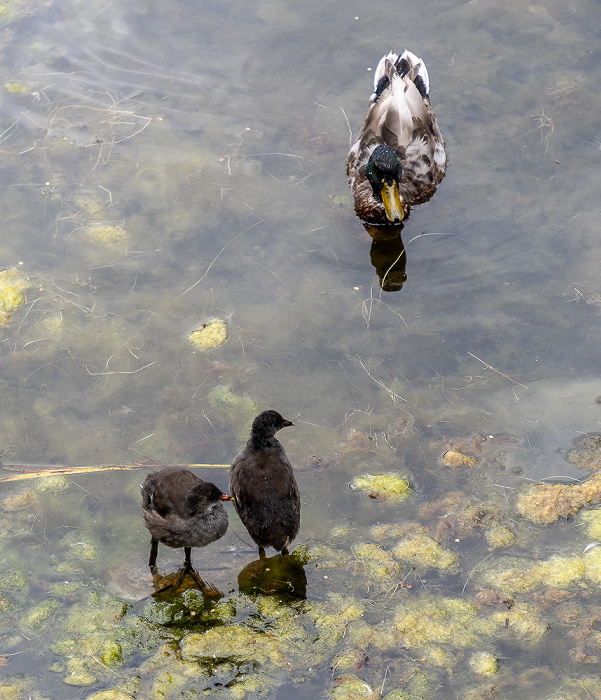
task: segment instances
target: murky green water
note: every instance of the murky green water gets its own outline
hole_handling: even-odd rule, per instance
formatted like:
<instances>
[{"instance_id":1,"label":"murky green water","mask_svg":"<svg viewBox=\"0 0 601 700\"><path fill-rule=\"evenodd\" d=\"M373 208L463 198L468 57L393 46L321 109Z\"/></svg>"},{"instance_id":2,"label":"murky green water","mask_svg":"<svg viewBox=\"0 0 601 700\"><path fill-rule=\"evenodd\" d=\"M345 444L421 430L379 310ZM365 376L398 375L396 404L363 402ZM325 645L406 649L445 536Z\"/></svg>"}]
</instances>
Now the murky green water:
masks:
<instances>
[{"instance_id":1,"label":"murky green water","mask_svg":"<svg viewBox=\"0 0 601 700\"><path fill-rule=\"evenodd\" d=\"M229 464L245 440L253 416L274 407L297 424L280 438L297 469L304 507L292 570L255 570L256 552L233 511L225 538L192 556L199 571L225 594L219 602L205 600L195 591L154 603L147 565L149 541L138 506L141 471L106 472L3 483L0 495L0 696L8 698L336 698L574 698L599 696L597 619L601 583L596 548L583 550L600 536L582 513L541 526L515 508L533 479L589 475L565 456L579 436L600 430L599 326L601 301L598 248L601 141L599 122L601 12L595 2L441 2L401 3L223 2L10 2L0 5L1 95L0 268L15 268L27 285L25 302L0 329L0 450L3 463L56 466L130 464L146 459L185 464ZM413 211L403 230L406 280L400 292L381 291L378 276L402 250L401 241L374 244L354 214L345 174L350 128L356 134L366 113L373 69L383 52L408 48L424 58L431 74L432 102L450 153L449 171L433 201ZM378 500L347 487L356 475L391 472L407 476L415 488L404 502ZM228 342L212 351L197 350L186 336L215 316L228 321ZM474 459L472 466L448 467L440 459L449 448ZM183 553L160 549L161 572L176 571ZM196 470L227 489L226 468ZM284 580L284 593L257 595L275 581Z\"/></svg>"}]
</instances>

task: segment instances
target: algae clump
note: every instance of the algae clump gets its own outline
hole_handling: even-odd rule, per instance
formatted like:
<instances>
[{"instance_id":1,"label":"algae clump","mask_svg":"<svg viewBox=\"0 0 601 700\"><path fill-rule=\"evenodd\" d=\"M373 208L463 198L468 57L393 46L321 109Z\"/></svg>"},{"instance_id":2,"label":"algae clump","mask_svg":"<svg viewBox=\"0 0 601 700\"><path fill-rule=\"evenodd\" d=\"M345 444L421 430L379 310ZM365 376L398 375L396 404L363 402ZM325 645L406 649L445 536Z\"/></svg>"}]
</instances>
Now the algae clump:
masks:
<instances>
[{"instance_id":1,"label":"algae clump","mask_svg":"<svg viewBox=\"0 0 601 700\"><path fill-rule=\"evenodd\" d=\"M582 515L581 519L588 537L594 540L601 541L601 510L597 510L585 511Z\"/></svg>"},{"instance_id":2,"label":"algae clump","mask_svg":"<svg viewBox=\"0 0 601 700\"><path fill-rule=\"evenodd\" d=\"M22 276L21 272L16 268L9 268L0 271L0 326L8 323L15 312L25 301L24 291L30 286L28 280Z\"/></svg>"},{"instance_id":3,"label":"algae clump","mask_svg":"<svg viewBox=\"0 0 601 700\"><path fill-rule=\"evenodd\" d=\"M360 572L366 574L369 578L382 582L388 582L399 573L402 567L395 561L390 554L379 545L366 543L355 545L352 550L359 561Z\"/></svg>"},{"instance_id":4,"label":"algae clump","mask_svg":"<svg viewBox=\"0 0 601 700\"><path fill-rule=\"evenodd\" d=\"M516 536L509 527L502 525L496 525L485 532L486 539L492 549L504 548L510 546L516 542Z\"/></svg>"},{"instance_id":5,"label":"algae clump","mask_svg":"<svg viewBox=\"0 0 601 700\"><path fill-rule=\"evenodd\" d=\"M363 699L372 700L377 700L379 693L373 690L370 686L355 675L347 675L336 678L333 682L334 687L330 692L329 697L333 700L359 700Z\"/></svg>"},{"instance_id":6,"label":"algae clump","mask_svg":"<svg viewBox=\"0 0 601 700\"><path fill-rule=\"evenodd\" d=\"M441 461L443 465L455 468L470 468L477 465L477 459L454 450L447 450L442 457Z\"/></svg>"},{"instance_id":7,"label":"algae clump","mask_svg":"<svg viewBox=\"0 0 601 700\"><path fill-rule=\"evenodd\" d=\"M200 328L192 331L188 337L193 344L200 349L205 350L216 348L224 344L228 338L228 326L224 319L214 318L209 321L202 324Z\"/></svg>"},{"instance_id":8,"label":"algae clump","mask_svg":"<svg viewBox=\"0 0 601 700\"><path fill-rule=\"evenodd\" d=\"M409 481L398 473L394 472L380 474L368 474L356 477L350 484L350 489L365 491L370 498L381 500L388 500L396 502L401 502L409 497L411 490L411 485Z\"/></svg>"},{"instance_id":9,"label":"algae clump","mask_svg":"<svg viewBox=\"0 0 601 700\"><path fill-rule=\"evenodd\" d=\"M489 652L483 651L472 654L469 660L469 664L472 671L476 674L482 676L489 676L495 674L498 670L498 662L496 656Z\"/></svg>"},{"instance_id":10,"label":"algae clump","mask_svg":"<svg viewBox=\"0 0 601 700\"><path fill-rule=\"evenodd\" d=\"M597 504L601 502L601 472L582 483L566 485L558 484L538 484L530 488L519 496L516 505L517 510L521 516L537 524L550 524L562 518L568 518L574 515L584 506L590 504Z\"/></svg>"},{"instance_id":11,"label":"algae clump","mask_svg":"<svg viewBox=\"0 0 601 700\"><path fill-rule=\"evenodd\" d=\"M108 244L108 245L120 243L127 239L127 233L124 227L112 225L97 224L89 227L88 232L89 236L95 241L102 244Z\"/></svg>"},{"instance_id":12,"label":"algae clump","mask_svg":"<svg viewBox=\"0 0 601 700\"><path fill-rule=\"evenodd\" d=\"M422 568L431 567L442 570L451 568L457 565L459 561L458 555L451 550L445 548L437 542L424 531L420 532L415 532L402 539L392 550L393 556L397 559Z\"/></svg>"},{"instance_id":13,"label":"algae clump","mask_svg":"<svg viewBox=\"0 0 601 700\"><path fill-rule=\"evenodd\" d=\"M498 624L491 619L480 617L475 604L461 599L429 596L425 595L417 599L412 599L402 603L396 609L393 621L393 627L403 645L410 648L418 648L435 644L445 644L455 648L467 648L477 643L481 637L491 636L497 629Z\"/></svg>"}]
</instances>

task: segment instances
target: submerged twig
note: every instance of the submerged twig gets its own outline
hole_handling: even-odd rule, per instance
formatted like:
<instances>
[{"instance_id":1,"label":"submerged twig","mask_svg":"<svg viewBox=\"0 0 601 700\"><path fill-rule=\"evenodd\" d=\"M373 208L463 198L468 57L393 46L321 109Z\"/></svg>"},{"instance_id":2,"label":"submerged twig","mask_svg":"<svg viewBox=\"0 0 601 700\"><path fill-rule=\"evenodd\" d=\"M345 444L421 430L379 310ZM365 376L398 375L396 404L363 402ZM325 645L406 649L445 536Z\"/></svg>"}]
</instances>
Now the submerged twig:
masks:
<instances>
[{"instance_id":1,"label":"submerged twig","mask_svg":"<svg viewBox=\"0 0 601 700\"><path fill-rule=\"evenodd\" d=\"M527 390L530 388L513 379L507 375L501 372L475 355L468 351L469 355L480 362L489 369L497 373L512 382Z\"/></svg>"},{"instance_id":2,"label":"submerged twig","mask_svg":"<svg viewBox=\"0 0 601 700\"><path fill-rule=\"evenodd\" d=\"M0 482L5 482L36 478L43 476L49 476L79 474L108 471L126 471L148 469L170 466L189 469L198 468L229 468L231 464L179 464L169 465L158 462L154 463L129 465L107 465L84 467L86 466L70 467L42 467L23 465L0 465L0 470L15 472L11 474L0 476Z\"/></svg>"},{"instance_id":3,"label":"submerged twig","mask_svg":"<svg viewBox=\"0 0 601 700\"><path fill-rule=\"evenodd\" d=\"M248 231L264 222L265 217L251 226L245 229L232 238L219 252L213 259L209 265L203 276L187 289L183 292L177 297L179 299L190 291L204 280L209 273L213 265L221 254L233 243L241 236Z\"/></svg>"},{"instance_id":4,"label":"submerged twig","mask_svg":"<svg viewBox=\"0 0 601 700\"><path fill-rule=\"evenodd\" d=\"M369 370L365 365L362 360L358 355L357 358L359 363L373 381L374 381L386 391L389 395L392 401L395 405L399 405L400 401L407 402L405 398L396 393L391 389L386 386L382 381L374 377Z\"/></svg>"}]
</instances>

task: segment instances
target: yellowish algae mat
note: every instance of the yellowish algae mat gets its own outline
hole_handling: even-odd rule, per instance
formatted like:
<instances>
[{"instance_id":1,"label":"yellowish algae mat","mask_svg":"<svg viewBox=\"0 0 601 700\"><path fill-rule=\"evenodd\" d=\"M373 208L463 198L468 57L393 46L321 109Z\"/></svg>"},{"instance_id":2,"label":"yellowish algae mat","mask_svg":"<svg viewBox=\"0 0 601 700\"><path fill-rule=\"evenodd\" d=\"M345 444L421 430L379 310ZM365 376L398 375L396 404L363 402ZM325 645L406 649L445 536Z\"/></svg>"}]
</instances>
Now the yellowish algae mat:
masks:
<instances>
[{"instance_id":1,"label":"yellowish algae mat","mask_svg":"<svg viewBox=\"0 0 601 700\"><path fill-rule=\"evenodd\" d=\"M23 275L22 271L16 268L10 268L0 271L0 326L6 324L10 321L12 316L25 301L25 292L30 285L29 280Z\"/></svg>"},{"instance_id":2,"label":"yellowish algae mat","mask_svg":"<svg viewBox=\"0 0 601 700\"><path fill-rule=\"evenodd\" d=\"M368 474L356 477L350 484L351 489L365 491L370 498L381 500L389 500L399 502L403 501L410 495L411 489L411 485L409 481L400 474L395 472L381 474Z\"/></svg>"},{"instance_id":3,"label":"yellowish algae mat","mask_svg":"<svg viewBox=\"0 0 601 700\"><path fill-rule=\"evenodd\" d=\"M219 347L227 341L229 333L227 324L225 320L218 318L214 318L204 323L199 328L192 331L188 337L191 343L196 347L202 350L207 350Z\"/></svg>"}]
</instances>

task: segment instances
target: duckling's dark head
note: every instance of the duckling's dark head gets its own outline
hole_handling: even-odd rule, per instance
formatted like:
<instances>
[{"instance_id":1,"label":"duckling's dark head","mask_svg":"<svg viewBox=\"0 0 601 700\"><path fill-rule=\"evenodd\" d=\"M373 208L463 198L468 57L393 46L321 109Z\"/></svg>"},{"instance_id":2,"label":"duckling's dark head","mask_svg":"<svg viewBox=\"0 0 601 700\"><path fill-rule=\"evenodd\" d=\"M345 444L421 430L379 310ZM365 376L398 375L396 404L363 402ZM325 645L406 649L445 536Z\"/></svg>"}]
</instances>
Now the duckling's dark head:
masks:
<instances>
[{"instance_id":1,"label":"duckling's dark head","mask_svg":"<svg viewBox=\"0 0 601 700\"><path fill-rule=\"evenodd\" d=\"M293 422L286 420L276 410L267 410L258 415L253 422L251 432L251 438L262 439L273 437L277 431L285 427L294 425Z\"/></svg>"},{"instance_id":2,"label":"duckling's dark head","mask_svg":"<svg viewBox=\"0 0 601 700\"><path fill-rule=\"evenodd\" d=\"M394 150L386 145L380 145L373 151L366 167L366 174L376 197L382 200L388 221L393 224L400 224L405 215L399 192L399 185L402 174L402 166Z\"/></svg>"}]
</instances>

